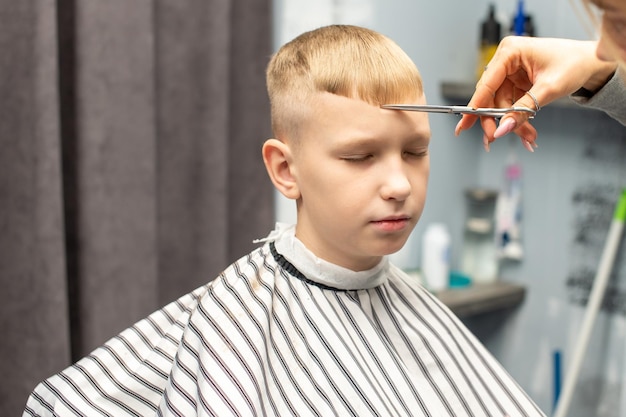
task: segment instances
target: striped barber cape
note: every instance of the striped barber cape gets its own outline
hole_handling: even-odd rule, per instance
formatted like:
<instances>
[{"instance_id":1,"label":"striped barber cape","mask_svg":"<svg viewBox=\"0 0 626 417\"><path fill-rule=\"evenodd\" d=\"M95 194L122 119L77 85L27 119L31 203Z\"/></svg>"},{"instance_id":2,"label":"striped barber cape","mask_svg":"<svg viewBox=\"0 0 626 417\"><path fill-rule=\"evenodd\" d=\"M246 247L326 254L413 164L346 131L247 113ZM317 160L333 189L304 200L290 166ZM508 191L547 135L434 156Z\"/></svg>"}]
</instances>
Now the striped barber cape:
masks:
<instances>
[{"instance_id":1,"label":"striped barber cape","mask_svg":"<svg viewBox=\"0 0 626 417\"><path fill-rule=\"evenodd\" d=\"M218 278L136 323L70 367L39 384L29 398L23 416L451 416L540 416L544 415L501 366L444 305L385 258L371 271L352 272L317 259L294 237L292 227L228 267Z\"/></svg>"}]
</instances>

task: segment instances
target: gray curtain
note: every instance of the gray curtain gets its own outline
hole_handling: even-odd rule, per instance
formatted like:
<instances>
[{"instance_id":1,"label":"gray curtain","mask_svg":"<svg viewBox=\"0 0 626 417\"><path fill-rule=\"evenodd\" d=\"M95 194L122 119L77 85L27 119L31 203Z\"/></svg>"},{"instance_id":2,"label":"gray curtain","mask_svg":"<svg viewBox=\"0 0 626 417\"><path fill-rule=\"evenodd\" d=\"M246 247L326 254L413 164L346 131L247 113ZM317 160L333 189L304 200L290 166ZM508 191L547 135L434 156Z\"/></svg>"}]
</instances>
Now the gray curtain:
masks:
<instances>
[{"instance_id":1,"label":"gray curtain","mask_svg":"<svg viewBox=\"0 0 626 417\"><path fill-rule=\"evenodd\" d=\"M214 278L224 267L253 248L252 239L266 235L273 222L273 192L262 163L260 147L270 133L269 113L263 73L271 51L271 0L0 0L0 332L0 416L20 415L28 394L39 381L58 371L152 311Z\"/></svg>"}]
</instances>

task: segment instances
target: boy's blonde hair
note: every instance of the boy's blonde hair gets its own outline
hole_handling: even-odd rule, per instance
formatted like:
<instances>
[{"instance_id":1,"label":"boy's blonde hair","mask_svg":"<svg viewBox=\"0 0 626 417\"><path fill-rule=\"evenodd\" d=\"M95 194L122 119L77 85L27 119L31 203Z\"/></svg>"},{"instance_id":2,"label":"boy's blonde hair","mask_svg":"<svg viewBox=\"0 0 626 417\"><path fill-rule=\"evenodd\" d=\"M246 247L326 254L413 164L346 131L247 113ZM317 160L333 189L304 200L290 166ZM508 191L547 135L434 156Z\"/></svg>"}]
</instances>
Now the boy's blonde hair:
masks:
<instances>
[{"instance_id":1,"label":"boy's blonde hair","mask_svg":"<svg viewBox=\"0 0 626 417\"><path fill-rule=\"evenodd\" d=\"M380 33L361 27L346 25L331 25L304 33L282 46L272 58L267 69L267 85L271 106L272 127L275 137L281 140L297 139L300 122L306 117L307 103L315 94L325 92L362 100L373 105L403 102L420 98L423 93L422 81L417 67L402 49L394 42Z\"/></svg>"}]
</instances>

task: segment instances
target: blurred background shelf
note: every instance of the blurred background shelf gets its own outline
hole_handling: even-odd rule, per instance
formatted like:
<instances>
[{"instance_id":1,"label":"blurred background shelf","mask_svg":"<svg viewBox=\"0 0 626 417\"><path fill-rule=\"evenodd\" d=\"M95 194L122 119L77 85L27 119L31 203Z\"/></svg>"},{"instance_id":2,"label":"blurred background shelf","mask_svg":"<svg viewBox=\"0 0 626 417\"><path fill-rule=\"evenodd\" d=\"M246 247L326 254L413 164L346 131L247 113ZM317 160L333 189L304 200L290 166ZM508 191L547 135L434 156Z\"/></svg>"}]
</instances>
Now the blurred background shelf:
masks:
<instances>
[{"instance_id":1,"label":"blurred background shelf","mask_svg":"<svg viewBox=\"0 0 626 417\"><path fill-rule=\"evenodd\" d=\"M435 295L454 312L457 316L462 318L495 311L512 308L518 305L523 301L526 291L525 287L516 284L498 281L497 282L486 284L474 284L465 288L455 288L437 292Z\"/></svg>"}]
</instances>

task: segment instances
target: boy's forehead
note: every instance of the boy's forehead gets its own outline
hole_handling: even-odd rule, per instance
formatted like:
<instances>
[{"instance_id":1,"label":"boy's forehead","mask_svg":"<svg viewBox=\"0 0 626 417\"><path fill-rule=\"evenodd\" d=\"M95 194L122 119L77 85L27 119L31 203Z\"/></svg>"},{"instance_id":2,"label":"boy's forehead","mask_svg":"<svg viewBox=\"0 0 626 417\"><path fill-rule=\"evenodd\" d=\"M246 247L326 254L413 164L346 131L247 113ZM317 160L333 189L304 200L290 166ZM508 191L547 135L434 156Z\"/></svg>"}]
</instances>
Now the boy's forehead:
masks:
<instances>
[{"instance_id":1,"label":"boy's forehead","mask_svg":"<svg viewBox=\"0 0 626 417\"><path fill-rule=\"evenodd\" d=\"M403 120L413 126L417 135L429 135L430 130L427 113L411 112L399 112L395 110L382 109L378 103L374 104L357 98L347 97L326 92L316 94L310 102L310 111L302 113L308 120L303 121L304 126L317 131L336 128L338 125L332 125L330 121L341 121L340 131L349 127L355 129L363 128L377 130L379 121L383 123L385 119L378 119L379 116L395 114L399 116L396 120ZM406 103L425 104L426 97L422 93ZM362 132L367 136L369 130Z\"/></svg>"},{"instance_id":2,"label":"boy's forehead","mask_svg":"<svg viewBox=\"0 0 626 417\"><path fill-rule=\"evenodd\" d=\"M368 100L368 99L359 97L355 94L351 96L336 94L324 91L319 91L310 95L310 100L307 100L311 106L315 107L328 105L330 101L340 102L344 102L346 106L355 107L363 107L370 106L379 107L385 104L392 104L384 102ZM397 104L426 104L426 98L424 92L415 92L415 94L404 94L404 99L398 100Z\"/></svg>"}]
</instances>

